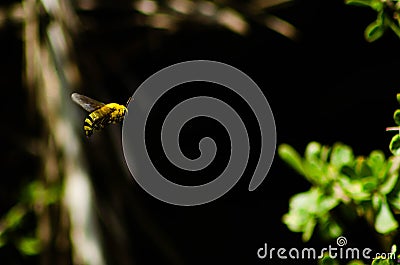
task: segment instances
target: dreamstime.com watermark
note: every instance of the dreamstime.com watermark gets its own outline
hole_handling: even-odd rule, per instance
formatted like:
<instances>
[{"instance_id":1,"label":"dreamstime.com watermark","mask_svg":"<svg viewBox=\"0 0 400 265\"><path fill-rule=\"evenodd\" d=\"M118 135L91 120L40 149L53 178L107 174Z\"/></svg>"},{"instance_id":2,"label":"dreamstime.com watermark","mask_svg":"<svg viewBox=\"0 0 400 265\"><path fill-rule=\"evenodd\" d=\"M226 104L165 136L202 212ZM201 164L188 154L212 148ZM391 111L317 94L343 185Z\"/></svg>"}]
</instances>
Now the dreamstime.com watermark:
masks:
<instances>
[{"instance_id":1,"label":"dreamstime.com watermark","mask_svg":"<svg viewBox=\"0 0 400 265\"><path fill-rule=\"evenodd\" d=\"M346 237L341 236L336 239L336 246L328 245L329 246L318 250L318 249L310 247L304 248L279 248L269 247L267 243L263 243L265 245L257 250L257 257L260 259L277 259L310 260L314 260L321 259L327 255L332 259L345 260L360 260L358 259L370 260L378 258L385 259L395 260L396 264L400 264L400 260L397 258L395 253L374 253L372 249L366 248L346 247L347 243Z\"/></svg>"}]
</instances>

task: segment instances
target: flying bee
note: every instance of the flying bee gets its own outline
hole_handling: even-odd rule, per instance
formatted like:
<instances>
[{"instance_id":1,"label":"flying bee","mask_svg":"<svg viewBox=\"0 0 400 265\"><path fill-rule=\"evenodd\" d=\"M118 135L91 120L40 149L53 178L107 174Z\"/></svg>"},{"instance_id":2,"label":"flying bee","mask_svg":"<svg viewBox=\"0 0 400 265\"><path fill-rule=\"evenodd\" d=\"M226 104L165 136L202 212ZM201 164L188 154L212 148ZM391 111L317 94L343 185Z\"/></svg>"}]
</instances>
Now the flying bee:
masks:
<instances>
[{"instance_id":1,"label":"flying bee","mask_svg":"<svg viewBox=\"0 0 400 265\"><path fill-rule=\"evenodd\" d=\"M115 124L120 123L123 119L128 110L126 106L115 103L110 103L106 104L95 100L86 96L74 92L71 96L72 100L79 105L88 112L90 113L84 122L84 130L87 137L90 137L93 133L94 130L99 130L103 129L106 125L111 124ZM131 98L130 97L126 105L128 105Z\"/></svg>"}]
</instances>

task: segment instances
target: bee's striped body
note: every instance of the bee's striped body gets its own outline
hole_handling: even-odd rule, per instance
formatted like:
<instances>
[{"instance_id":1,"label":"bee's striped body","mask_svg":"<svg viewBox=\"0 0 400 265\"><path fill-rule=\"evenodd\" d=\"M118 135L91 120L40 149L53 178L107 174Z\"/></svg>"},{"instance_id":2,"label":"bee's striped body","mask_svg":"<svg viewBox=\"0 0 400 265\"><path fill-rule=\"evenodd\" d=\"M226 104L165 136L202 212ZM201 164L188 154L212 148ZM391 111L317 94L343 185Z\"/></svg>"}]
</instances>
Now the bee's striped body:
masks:
<instances>
[{"instance_id":1,"label":"bee's striped body","mask_svg":"<svg viewBox=\"0 0 400 265\"><path fill-rule=\"evenodd\" d=\"M84 130L87 137L90 137L93 133L94 130L99 130L103 129L106 125L119 123L123 120L127 110L126 106L115 103L104 104L82 95L75 93L72 95L72 99L90 113L84 122Z\"/></svg>"}]
</instances>

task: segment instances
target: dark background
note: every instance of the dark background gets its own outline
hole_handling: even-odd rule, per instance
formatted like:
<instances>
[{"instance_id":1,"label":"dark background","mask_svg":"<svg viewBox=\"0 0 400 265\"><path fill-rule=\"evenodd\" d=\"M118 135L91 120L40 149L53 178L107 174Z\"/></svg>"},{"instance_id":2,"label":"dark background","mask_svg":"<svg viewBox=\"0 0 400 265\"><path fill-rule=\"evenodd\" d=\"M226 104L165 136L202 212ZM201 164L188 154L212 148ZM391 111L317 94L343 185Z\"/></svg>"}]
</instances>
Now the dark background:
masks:
<instances>
[{"instance_id":1,"label":"dark background","mask_svg":"<svg viewBox=\"0 0 400 265\"><path fill-rule=\"evenodd\" d=\"M277 132L277 144L288 143L302 153L308 142L315 141L330 145L338 141L352 146L356 155L368 155L372 150L381 149L389 156L388 147L392 134L385 131L385 127L393 125L392 113L398 107L395 96L400 85L398 74L398 38L388 31L382 39L370 44L364 39L363 32L366 26L376 18L373 10L345 5L341 0L323 1L296 1L270 12L294 25L302 35L295 41L249 19L251 31L244 37L222 27L192 23L183 24L176 32L166 34L143 27L119 27L133 14L123 11L123 1L90 11L77 9L78 16L91 27L77 38L74 44L77 60L83 79L79 92L103 101L124 102L147 77L166 66L188 60L205 59L218 61L232 65L249 75L263 91L274 114ZM169 205L150 196L128 177L118 141L111 141L114 130L110 128L86 141L81 131L82 145L89 163L106 257L110 264L127 264L132 261L137 264L264 264L272 261L257 259L257 250L266 242L270 248L314 246L320 248L336 242L323 242L315 235L307 245L301 241L301 235L289 231L281 221L282 215L286 213L290 196L308 189L309 184L284 164L277 155L264 183L252 193L247 190L257 154L258 132L253 129L252 144L255 150L251 157L250 168L233 189L217 200L201 206L183 207ZM1 27L0 43L2 102L2 169L0 203L2 214L17 200L18 191L41 161L27 154L23 140L30 135L41 135L41 123L29 124L26 103L30 101L23 85L24 56L20 25L8 22ZM201 120L197 130L188 128L183 132L182 149L193 147L192 138L207 135L222 138L221 161L226 161L226 141L223 130L213 131L216 124ZM378 247L373 237L366 233L362 223L356 223L344 234L352 246ZM3 247L0 251L3 260L27 264L39 261L34 258L20 258L13 247ZM114 224L109 220L107 210L118 219L122 235L116 236ZM241 108L242 115L248 118L249 127L254 126L251 115ZM182 89L190 90L201 86L192 85ZM194 149L187 154L195 156L198 150ZM195 182L204 180L198 175Z\"/></svg>"}]
</instances>

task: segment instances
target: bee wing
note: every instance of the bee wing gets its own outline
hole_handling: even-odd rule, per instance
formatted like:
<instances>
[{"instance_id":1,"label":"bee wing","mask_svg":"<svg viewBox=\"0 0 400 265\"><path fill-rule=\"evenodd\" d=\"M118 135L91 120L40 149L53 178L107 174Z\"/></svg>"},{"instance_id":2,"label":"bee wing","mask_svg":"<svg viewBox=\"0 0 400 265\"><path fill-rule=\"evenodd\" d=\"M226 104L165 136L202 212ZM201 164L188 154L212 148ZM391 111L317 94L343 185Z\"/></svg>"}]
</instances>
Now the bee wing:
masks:
<instances>
[{"instance_id":1,"label":"bee wing","mask_svg":"<svg viewBox=\"0 0 400 265\"><path fill-rule=\"evenodd\" d=\"M73 93L71 96L72 100L79 105L84 109L89 112L92 112L104 106L105 104L83 95L77 93Z\"/></svg>"}]
</instances>

